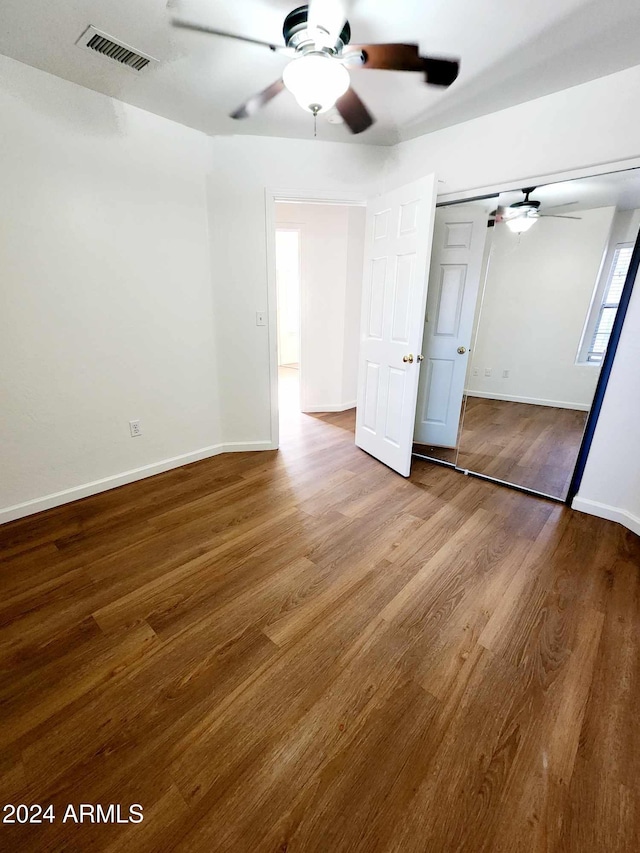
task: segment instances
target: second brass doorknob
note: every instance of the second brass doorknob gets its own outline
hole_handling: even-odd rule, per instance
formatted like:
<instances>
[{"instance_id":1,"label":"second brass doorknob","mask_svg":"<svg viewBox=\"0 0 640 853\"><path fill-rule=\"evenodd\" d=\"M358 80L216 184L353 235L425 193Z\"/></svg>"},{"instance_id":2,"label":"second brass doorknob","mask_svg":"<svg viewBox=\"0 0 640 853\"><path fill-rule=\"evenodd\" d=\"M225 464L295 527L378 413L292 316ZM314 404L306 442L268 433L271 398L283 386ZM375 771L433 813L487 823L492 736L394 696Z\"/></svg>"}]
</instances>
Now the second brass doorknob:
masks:
<instances>
[{"instance_id":1,"label":"second brass doorknob","mask_svg":"<svg viewBox=\"0 0 640 853\"><path fill-rule=\"evenodd\" d=\"M409 354L408 357L406 354L403 358L403 362L408 363L413 363L414 359L414 358L413 354Z\"/></svg>"}]
</instances>

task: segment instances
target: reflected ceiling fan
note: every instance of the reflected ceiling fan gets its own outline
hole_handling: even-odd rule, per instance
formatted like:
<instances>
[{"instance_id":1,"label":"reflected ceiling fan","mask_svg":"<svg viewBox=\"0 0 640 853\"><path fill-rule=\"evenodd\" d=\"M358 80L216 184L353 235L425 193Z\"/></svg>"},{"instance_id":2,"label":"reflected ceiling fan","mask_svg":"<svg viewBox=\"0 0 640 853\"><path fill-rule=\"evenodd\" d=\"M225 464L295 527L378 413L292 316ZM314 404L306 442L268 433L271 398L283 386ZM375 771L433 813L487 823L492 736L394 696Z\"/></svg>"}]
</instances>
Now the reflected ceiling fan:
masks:
<instances>
[{"instance_id":1,"label":"reflected ceiling fan","mask_svg":"<svg viewBox=\"0 0 640 853\"><path fill-rule=\"evenodd\" d=\"M230 115L235 119L249 118L286 88L293 94L300 106L315 117L334 106L353 134L361 133L376 121L351 86L349 69L373 69L417 72L424 73L425 83L443 87L451 85L458 76L459 64L456 60L420 56L418 44L350 44L351 31L343 3L338 0L312 0L309 4L298 7L286 16L283 27L284 46L223 31L207 26L176 19L172 23L178 27L264 46L291 59L280 79L250 98Z\"/></svg>"},{"instance_id":2,"label":"reflected ceiling fan","mask_svg":"<svg viewBox=\"0 0 640 853\"><path fill-rule=\"evenodd\" d=\"M514 203L507 207L499 207L490 214L493 219L489 225L505 222L511 231L515 233L523 233L529 230L539 218L555 218L577 220L581 220L583 217L560 214L540 213L541 202L530 198L536 187L530 187L521 189L525 196L524 200ZM579 202L573 201L553 206L545 209L569 206Z\"/></svg>"}]
</instances>

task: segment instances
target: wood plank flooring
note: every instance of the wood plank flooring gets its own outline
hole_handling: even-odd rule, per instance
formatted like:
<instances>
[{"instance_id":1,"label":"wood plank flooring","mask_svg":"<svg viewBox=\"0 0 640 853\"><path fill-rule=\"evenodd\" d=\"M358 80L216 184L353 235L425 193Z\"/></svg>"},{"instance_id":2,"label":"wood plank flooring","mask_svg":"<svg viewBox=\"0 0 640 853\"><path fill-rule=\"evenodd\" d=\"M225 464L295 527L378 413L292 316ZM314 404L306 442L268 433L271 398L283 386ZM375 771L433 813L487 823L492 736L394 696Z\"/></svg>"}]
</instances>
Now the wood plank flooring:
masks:
<instances>
[{"instance_id":1,"label":"wood plank flooring","mask_svg":"<svg viewBox=\"0 0 640 853\"><path fill-rule=\"evenodd\" d=\"M279 453L231 454L197 463L0 528L0 802L55 805L56 822L37 825L0 825L0 849L15 851L193 851L244 853L518 851L623 853L640 850L640 736L640 541L622 527L420 461L407 482L353 446L353 413L291 418ZM62 823L68 803L144 806L142 824Z\"/></svg>"},{"instance_id":2,"label":"wood plank flooring","mask_svg":"<svg viewBox=\"0 0 640 853\"><path fill-rule=\"evenodd\" d=\"M460 468L486 475L564 499L567 494L581 442L588 413L581 411L474 397L468 396L466 402L458 449L430 447L413 445L416 452L455 464Z\"/></svg>"}]
</instances>

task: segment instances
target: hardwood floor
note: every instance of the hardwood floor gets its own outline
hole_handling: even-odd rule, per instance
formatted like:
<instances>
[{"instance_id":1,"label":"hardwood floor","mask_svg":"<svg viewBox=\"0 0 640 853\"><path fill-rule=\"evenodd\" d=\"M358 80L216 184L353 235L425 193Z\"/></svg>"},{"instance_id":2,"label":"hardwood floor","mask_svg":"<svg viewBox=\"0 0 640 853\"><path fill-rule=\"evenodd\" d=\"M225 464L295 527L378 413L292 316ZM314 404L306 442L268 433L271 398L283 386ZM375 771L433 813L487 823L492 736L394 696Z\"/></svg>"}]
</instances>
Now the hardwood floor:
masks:
<instances>
[{"instance_id":1,"label":"hardwood floor","mask_svg":"<svg viewBox=\"0 0 640 853\"><path fill-rule=\"evenodd\" d=\"M281 452L227 455L194 464L0 528L1 566L0 800L4 803L55 804L54 824L0 826L0 849L15 851L222 851L226 853L524 851L607 853L640 850L638 706L640 701L640 541L620 526L419 461L410 480L405 481L353 446L353 413L308 417L289 412ZM144 806L144 823L112 825L62 823L68 804L121 804L124 818L133 802Z\"/></svg>"},{"instance_id":2,"label":"hardwood floor","mask_svg":"<svg viewBox=\"0 0 640 853\"><path fill-rule=\"evenodd\" d=\"M416 452L456 464L460 468L483 474L563 499L566 497L576 461L588 413L580 411L506 401L494 400L468 396L459 441L459 450L413 445Z\"/></svg>"}]
</instances>

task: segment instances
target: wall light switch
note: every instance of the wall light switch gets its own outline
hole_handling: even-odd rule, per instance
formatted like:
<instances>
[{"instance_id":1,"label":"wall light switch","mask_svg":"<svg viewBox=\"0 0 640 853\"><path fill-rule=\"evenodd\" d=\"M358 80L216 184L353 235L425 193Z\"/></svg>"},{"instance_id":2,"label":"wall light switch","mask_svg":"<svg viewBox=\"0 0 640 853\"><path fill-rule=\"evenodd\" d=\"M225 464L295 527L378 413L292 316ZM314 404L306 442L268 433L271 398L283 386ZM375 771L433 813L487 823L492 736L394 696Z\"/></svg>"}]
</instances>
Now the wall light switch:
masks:
<instances>
[{"instance_id":1,"label":"wall light switch","mask_svg":"<svg viewBox=\"0 0 640 853\"><path fill-rule=\"evenodd\" d=\"M140 420L131 420L129 423L131 437L136 437L142 435L141 424Z\"/></svg>"},{"instance_id":2,"label":"wall light switch","mask_svg":"<svg viewBox=\"0 0 640 853\"><path fill-rule=\"evenodd\" d=\"M502 373L503 378L509 378L509 371L508 369L504 369Z\"/></svg>"},{"instance_id":3,"label":"wall light switch","mask_svg":"<svg viewBox=\"0 0 640 853\"><path fill-rule=\"evenodd\" d=\"M484 376L486 377L490 377L492 374L492 369L490 368L485 368L484 371Z\"/></svg>"},{"instance_id":4,"label":"wall light switch","mask_svg":"<svg viewBox=\"0 0 640 853\"><path fill-rule=\"evenodd\" d=\"M256 326L265 326L266 324L266 312L256 312Z\"/></svg>"}]
</instances>

